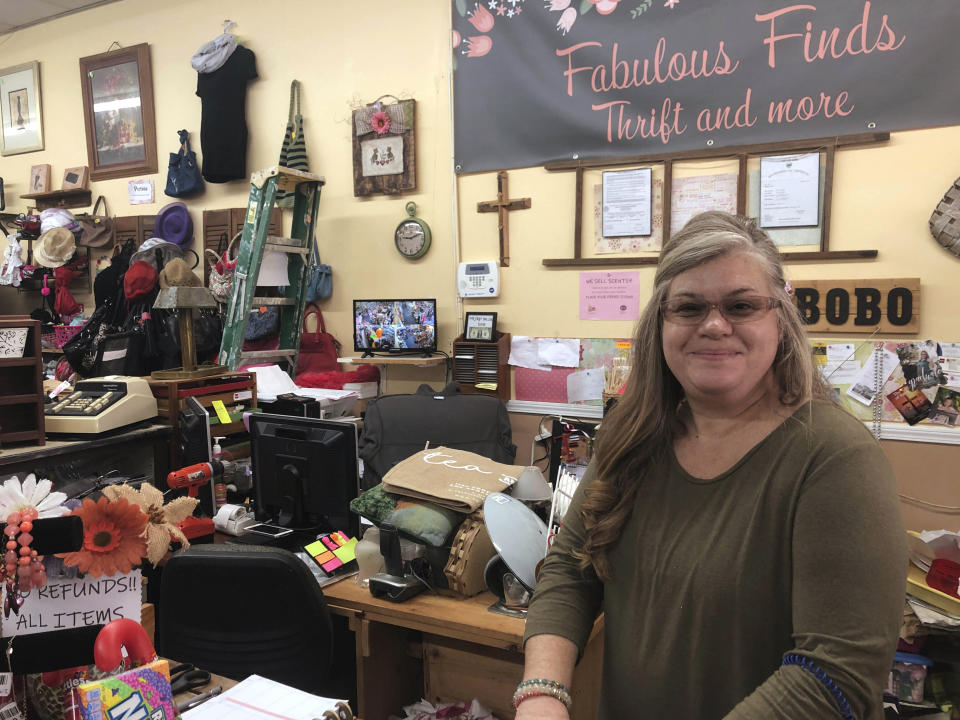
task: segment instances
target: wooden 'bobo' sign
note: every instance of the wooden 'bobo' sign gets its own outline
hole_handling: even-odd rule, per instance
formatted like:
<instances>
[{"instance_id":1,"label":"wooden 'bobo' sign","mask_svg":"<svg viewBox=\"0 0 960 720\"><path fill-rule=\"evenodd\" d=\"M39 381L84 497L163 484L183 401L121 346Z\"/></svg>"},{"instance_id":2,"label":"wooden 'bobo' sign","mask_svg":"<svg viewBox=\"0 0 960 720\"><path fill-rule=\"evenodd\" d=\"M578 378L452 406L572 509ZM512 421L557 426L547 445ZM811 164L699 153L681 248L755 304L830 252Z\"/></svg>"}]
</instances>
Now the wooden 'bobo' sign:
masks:
<instances>
[{"instance_id":1,"label":"wooden 'bobo' sign","mask_svg":"<svg viewBox=\"0 0 960 720\"><path fill-rule=\"evenodd\" d=\"M829 280L792 281L795 303L809 332L813 334L827 332L860 333L875 331L906 334L919 334L920 304L920 278L894 278L887 279Z\"/></svg>"}]
</instances>

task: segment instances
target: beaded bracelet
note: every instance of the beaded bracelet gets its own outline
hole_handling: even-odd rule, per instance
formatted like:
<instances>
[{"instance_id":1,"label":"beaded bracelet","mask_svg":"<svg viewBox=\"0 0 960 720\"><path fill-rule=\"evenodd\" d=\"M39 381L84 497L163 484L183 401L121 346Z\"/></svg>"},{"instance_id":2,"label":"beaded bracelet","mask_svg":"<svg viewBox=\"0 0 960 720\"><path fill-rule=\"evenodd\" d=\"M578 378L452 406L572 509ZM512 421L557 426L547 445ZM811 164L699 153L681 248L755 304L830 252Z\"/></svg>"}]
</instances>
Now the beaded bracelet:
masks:
<instances>
[{"instance_id":1,"label":"beaded bracelet","mask_svg":"<svg viewBox=\"0 0 960 720\"><path fill-rule=\"evenodd\" d=\"M559 701L568 709L572 706L572 700L569 690L561 683L548 679L537 678L522 681L518 686L512 698L512 703L515 710L524 701L532 697L543 696L553 697Z\"/></svg>"}]
</instances>

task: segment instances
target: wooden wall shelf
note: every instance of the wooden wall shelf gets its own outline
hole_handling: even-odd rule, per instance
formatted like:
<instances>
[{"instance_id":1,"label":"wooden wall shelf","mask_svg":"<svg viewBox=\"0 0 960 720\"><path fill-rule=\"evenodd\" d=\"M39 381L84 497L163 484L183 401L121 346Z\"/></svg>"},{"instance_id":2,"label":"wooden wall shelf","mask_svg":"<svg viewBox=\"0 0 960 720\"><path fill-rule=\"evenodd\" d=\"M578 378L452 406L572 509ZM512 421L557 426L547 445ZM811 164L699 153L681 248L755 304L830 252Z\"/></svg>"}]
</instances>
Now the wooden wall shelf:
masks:
<instances>
[{"instance_id":1,"label":"wooden wall shelf","mask_svg":"<svg viewBox=\"0 0 960 720\"><path fill-rule=\"evenodd\" d=\"M20 195L20 198L35 201L36 208L40 211L51 208L70 208L87 207L92 204L92 194L90 189L76 189L72 190L55 191L42 193L36 193Z\"/></svg>"},{"instance_id":2,"label":"wooden wall shelf","mask_svg":"<svg viewBox=\"0 0 960 720\"><path fill-rule=\"evenodd\" d=\"M802 152L821 153L824 161L819 250L810 252L780 253L784 262L805 261L861 260L877 258L878 251L874 249L847 251L830 251L829 236L835 156L837 149L889 142L889 132L875 132L844 136L667 153L626 157L566 160L547 163L543 167L549 172L573 172L575 176L574 229L573 258L542 259L542 265L548 267L631 267L657 265L657 256L631 257L583 257L582 225L583 219L584 171L636 165L663 165L663 242L668 241L671 224L673 169L675 163L721 158L737 161L737 214L746 216L748 187L748 158L774 154Z\"/></svg>"},{"instance_id":3,"label":"wooden wall shelf","mask_svg":"<svg viewBox=\"0 0 960 720\"><path fill-rule=\"evenodd\" d=\"M442 364L446 361L446 357L438 355L426 357L410 354L412 355L375 355L371 357L362 357L358 356L342 357L338 358L338 363L345 364L369 364L381 366L394 366L401 365L423 367L433 366Z\"/></svg>"},{"instance_id":4,"label":"wooden wall shelf","mask_svg":"<svg viewBox=\"0 0 960 720\"><path fill-rule=\"evenodd\" d=\"M642 257L604 257L543 259L542 264L547 267L621 267L654 266L659 262L659 256L644 256ZM854 260L875 259L879 252L875 249L864 249L862 250L838 251L789 252L781 253L781 262Z\"/></svg>"}]
</instances>

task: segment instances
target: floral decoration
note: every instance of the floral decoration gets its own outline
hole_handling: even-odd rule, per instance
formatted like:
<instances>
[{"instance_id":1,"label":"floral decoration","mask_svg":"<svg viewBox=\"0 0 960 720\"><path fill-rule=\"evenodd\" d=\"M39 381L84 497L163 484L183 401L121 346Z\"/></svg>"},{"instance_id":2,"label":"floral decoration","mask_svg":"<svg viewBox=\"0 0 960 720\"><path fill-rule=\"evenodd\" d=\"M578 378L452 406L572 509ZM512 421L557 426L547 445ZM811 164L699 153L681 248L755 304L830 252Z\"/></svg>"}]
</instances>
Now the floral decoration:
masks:
<instances>
[{"instance_id":1,"label":"floral decoration","mask_svg":"<svg viewBox=\"0 0 960 720\"><path fill-rule=\"evenodd\" d=\"M138 506L121 497L114 501L102 496L96 503L87 497L79 509L74 510L72 514L82 518L84 530L84 541L79 551L59 555L68 567L76 566L81 572L97 577L130 572L133 567L139 564L146 552L145 529L148 519Z\"/></svg>"},{"instance_id":2,"label":"floral decoration","mask_svg":"<svg viewBox=\"0 0 960 720\"><path fill-rule=\"evenodd\" d=\"M494 16L483 6L477 3L473 12L468 16L468 20L478 32L484 33L488 32L494 27L495 21Z\"/></svg>"},{"instance_id":3,"label":"floral decoration","mask_svg":"<svg viewBox=\"0 0 960 720\"><path fill-rule=\"evenodd\" d=\"M383 135L389 131L391 124L390 118L387 113L383 111L380 111L373 114L370 121L372 129L379 135Z\"/></svg>"},{"instance_id":4,"label":"floral decoration","mask_svg":"<svg viewBox=\"0 0 960 720\"><path fill-rule=\"evenodd\" d=\"M604 15L612 13L617 7L620 0L589 0L590 3L595 6L595 8L599 14Z\"/></svg>"},{"instance_id":5,"label":"floral decoration","mask_svg":"<svg viewBox=\"0 0 960 720\"><path fill-rule=\"evenodd\" d=\"M113 486L103 489L103 494L113 501L123 499L138 507L149 518L142 533L146 543L146 559L155 567L167 552L171 539L179 541L186 550L190 545L189 541L177 524L191 515L199 502L199 498L179 497L164 506L163 493L154 486L144 483L139 490L127 485Z\"/></svg>"},{"instance_id":6,"label":"floral decoration","mask_svg":"<svg viewBox=\"0 0 960 720\"><path fill-rule=\"evenodd\" d=\"M481 57L490 52L493 42L489 36L485 35L468 37L464 42L467 48L461 52L469 57Z\"/></svg>"},{"instance_id":7,"label":"floral decoration","mask_svg":"<svg viewBox=\"0 0 960 720\"><path fill-rule=\"evenodd\" d=\"M569 7L564 9L557 23L557 28L564 36L570 30L577 18L577 12L575 8Z\"/></svg>"},{"instance_id":8,"label":"floral decoration","mask_svg":"<svg viewBox=\"0 0 960 720\"><path fill-rule=\"evenodd\" d=\"M39 518L58 517L67 513L68 509L61 505L68 499L63 492L52 492L52 481L45 479L38 481L32 472L22 482L15 476L8 478L0 488L0 517L6 517L14 512L22 512L26 509L32 508L36 509Z\"/></svg>"}]
</instances>

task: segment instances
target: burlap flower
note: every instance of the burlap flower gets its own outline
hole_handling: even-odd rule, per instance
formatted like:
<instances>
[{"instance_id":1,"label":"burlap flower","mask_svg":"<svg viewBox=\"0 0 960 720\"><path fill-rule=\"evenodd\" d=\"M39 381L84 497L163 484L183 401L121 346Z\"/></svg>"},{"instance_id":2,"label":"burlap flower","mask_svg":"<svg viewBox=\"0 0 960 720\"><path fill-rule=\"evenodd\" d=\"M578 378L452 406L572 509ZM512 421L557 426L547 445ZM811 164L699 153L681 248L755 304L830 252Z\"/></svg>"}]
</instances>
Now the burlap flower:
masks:
<instances>
[{"instance_id":1,"label":"burlap flower","mask_svg":"<svg viewBox=\"0 0 960 720\"><path fill-rule=\"evenodd\" d=\"M144 482L139 491L128 485L112 486L104 489L103 494L113 501L122 498L139 507L149 518L143 533L146 543L146 558L155 567L165 555L172 539L181 542L184 549L189 547L189 541L177 524L191 515L199 501L198 498L179 497L164 505L162 491Z\"/></svg>"}]
</instances>

